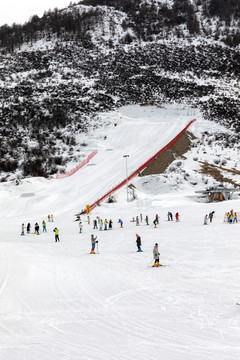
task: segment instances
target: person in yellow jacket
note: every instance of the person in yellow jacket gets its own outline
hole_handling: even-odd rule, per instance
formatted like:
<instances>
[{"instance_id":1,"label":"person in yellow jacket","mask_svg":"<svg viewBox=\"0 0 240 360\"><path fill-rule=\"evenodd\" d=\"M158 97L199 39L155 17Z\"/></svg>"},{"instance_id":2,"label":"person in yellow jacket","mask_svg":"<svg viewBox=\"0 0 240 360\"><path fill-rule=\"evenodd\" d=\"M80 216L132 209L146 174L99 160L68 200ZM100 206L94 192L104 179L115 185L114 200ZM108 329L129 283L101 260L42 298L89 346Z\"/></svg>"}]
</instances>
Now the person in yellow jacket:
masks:
<instances>
[{"instance_id":1,"label":"person in yellow jacket","mask_svg":"<svg viewBox=\"0 0 240 360\"><path fill-rule=\"evenodd\" d=\"M107 226L108 222L107 219L105 219L104 224L104 230L107 230Z\"/></svg>"},{"instance_id":2,"label":"person in yellow jacket","mask_svg":"<svg viewBox=\"0 0 240 360\"><path fill-rule=\"evenodd\" d=\"M56 228L53 230L55 234L55 242L59 242L60 241L59 238L59 230L60 229Z\"/></svg>"}]
</instances>

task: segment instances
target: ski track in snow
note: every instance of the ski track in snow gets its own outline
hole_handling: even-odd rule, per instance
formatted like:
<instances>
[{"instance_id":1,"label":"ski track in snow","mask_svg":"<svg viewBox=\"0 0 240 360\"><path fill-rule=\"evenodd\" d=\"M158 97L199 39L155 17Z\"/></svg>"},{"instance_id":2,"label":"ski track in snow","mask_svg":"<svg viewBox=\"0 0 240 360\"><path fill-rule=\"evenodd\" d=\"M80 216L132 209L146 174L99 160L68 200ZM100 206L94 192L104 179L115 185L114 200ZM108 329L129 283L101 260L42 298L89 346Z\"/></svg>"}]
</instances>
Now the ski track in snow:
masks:
<instances>
[{"instance_id":1,"label":"ski track in snow","mask_svg":"<svg viewBox=\"0 0 240 360\"><path fill-rule=\"evenodd\" d=\"M141 194L141 200L126 204L126 188L118 191L118 204L105 204L96 208L91 215L91 226L83 216L83 233L79 234L78 222L73 221L75 212L86 205L86 199L95 200L97 195L116 182L125 172L125 164L121 156L137 143L136 161L129 161L129 169L138 166L143 159L142 148L147 148L146 156L165 144L160 143L161 128L153 139L159 138L159 146L147 141L151 130L144 127L143 110L138 114L136 106L123 109L118 127L108 130L106 148L120 148L106 159L104 154L93 159L96 165L87 167L69 178L60 180L28 179L19 186L1 184L0 191L1 210L0 269L0 358L4 360L96 360L122 360L163 358L167 360L230 360L240 360L240 311L236 304L239 300L239 275L240 271L239 252L239 224L230 225L222 223L224 212L232 208L239 210L240 200L216 204L199 204L183 196L176 201L175 197L157 199L153 196ZM54 223L47 223L47 232L38 236L33 234L20 236L21 223L30 221L33 227L36 221L41 225L49 213L54 213ZM92 230L92 220L98 215L103 219L113 219L113 231ZM161 263L168 266L162 268L147 267L152 257L152 249L155 242L159 242ZM100 255L94 256L89 254L91 233L98 235ZM146 226L144 222L138 227L129 220L141 213L149 216L150 226ZM179 223L165 221L169 210L180 213L181 219ZM216 213L212 224L204 227L203 216L214 209ZM128 133L140 115L139 128L134 141ZM136 233L140 234L144 252L136 253ZM169 128L169 133L179 132L185 120ZM160 223L157 229L153 229L152 220L157 212L160 216ZM60 230L60 243L55 243L53 230L56 225ZM83 178L91 178L87 186L82 186ZM125 222L122 230L118 223L120 217ZM140 137L146 131L145 146ZM174 122L171 111L167 118ZM170 135L165 136L163 141L169 141ZM151 121L155 124L158 112ZM146 116L151 118L151 113L146 110ZM128 141L132 142L130 148L126 147ZM21 194L31 194L24 198Z\"/></svg>"}]
</instances>

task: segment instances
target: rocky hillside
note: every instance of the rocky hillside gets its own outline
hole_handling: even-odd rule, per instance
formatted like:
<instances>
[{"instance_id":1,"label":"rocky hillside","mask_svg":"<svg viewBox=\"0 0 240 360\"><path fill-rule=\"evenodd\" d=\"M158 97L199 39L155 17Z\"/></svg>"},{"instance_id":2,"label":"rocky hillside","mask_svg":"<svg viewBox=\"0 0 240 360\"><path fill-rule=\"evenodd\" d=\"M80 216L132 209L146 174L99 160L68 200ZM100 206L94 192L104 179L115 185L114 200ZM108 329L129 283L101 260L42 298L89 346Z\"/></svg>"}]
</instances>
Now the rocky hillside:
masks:
<instances>
[{"instance_id":1,"label":"rocky hillside","mask_svg":"<svg viewBox=\"0 0 240 360\"><path fill-rule=\"evenodd\" d=\"M161 0L84 0L77 4L71 4L68 8L45 13L43 17L34 16L25 25L1 26L0 31L0 50L1 54L0 73L0 158L1 180L25 176L46 176L63 171L68 162L79 162L86 152L83 134L91 129L102 125L98 117L99 112L106 111L125 104L150 103L160 105L166 102L181 102L201 109L206 118L236 130L234 135L227 142L233 143L239 140L240 120L239 82L240 78L240 58L239 54L240 40L240 6L238 0L173 0L168 2Z\"/></svg>"}]
</instances>

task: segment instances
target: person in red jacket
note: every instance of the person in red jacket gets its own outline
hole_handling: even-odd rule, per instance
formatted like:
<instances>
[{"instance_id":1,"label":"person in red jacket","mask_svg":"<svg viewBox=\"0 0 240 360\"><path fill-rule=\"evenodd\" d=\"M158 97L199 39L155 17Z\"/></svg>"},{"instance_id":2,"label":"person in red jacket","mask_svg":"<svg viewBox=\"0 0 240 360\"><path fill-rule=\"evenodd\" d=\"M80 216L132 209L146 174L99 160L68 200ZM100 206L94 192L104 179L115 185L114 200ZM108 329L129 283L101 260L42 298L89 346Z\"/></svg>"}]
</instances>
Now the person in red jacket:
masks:
<instances>
[{"instance_id":1,"label":"person in red jacket","mask_svg":"<svg viewBox=\"0 0 240 360\"><path fill-rule=\"evenodd\" d=\"M179 220L179 216L180 216L178 212L175 214L176 222L180 221Z\"/></svg>"}]
</instances>

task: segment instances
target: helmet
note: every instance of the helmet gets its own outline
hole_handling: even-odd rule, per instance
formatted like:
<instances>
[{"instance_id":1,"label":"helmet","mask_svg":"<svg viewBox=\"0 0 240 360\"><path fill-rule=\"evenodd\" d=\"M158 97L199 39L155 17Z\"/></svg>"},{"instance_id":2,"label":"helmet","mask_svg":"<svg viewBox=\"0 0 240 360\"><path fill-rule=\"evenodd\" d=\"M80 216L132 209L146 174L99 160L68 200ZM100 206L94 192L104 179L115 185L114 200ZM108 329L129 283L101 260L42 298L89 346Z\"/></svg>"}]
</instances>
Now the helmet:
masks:
<instances>
[{"instance_id":1,"label":"helmet","mask_svg":"<svg viewBox=\"0 0 240 360\"><path fill-rule=\"evenodd\" d=\"M155 243L156 246L158 246L158 243Z\"/></svg>"}]
</instances>

